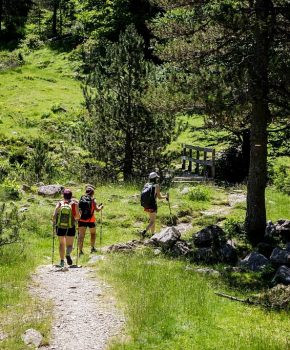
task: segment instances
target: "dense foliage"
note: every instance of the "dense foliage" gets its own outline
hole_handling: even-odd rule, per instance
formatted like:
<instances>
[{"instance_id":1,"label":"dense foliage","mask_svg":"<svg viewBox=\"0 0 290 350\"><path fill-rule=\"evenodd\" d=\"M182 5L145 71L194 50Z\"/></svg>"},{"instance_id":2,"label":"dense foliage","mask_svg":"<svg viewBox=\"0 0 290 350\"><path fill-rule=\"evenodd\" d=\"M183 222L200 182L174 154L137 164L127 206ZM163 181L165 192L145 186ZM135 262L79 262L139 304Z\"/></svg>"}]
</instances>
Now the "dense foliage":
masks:
<instances>
[{"instance_id":1,"label":"dense foliage","mask_svg":"<svg viewBox=\"0 0 290 350\"><path fill-rule=\"evenodd\" d=\"M105 57L96 56L96 64L94 72L88 77L84 91L86 103L90 118L86 123L86 128L84 132L84 140L89 149L96 157L104 162L106 170L110 176L116 177L121 170L125 180L130 180L137 176L144 176L152 169L162 166L162 153L169 142L174 129L174 118L164 115L151 112L144 103L143 98L146 92L149 64L145 61L143 52L144 42L133 27L129 26L116 44L107 45Z\"/></svg>"},{"instance_id":2,"label":"dense foliage","mask_svg":"<svg viewBox=\"0 0 290 350\"><path fill-rule=\"evenodd\" d=\"M248 183L248 206L246 223L248 235L254 244L263 238L266 223L265 192L267 177L267 127L272 122L286 123L289 118L289 80L284 68L290 58L289 45L290 41L289 22L289 12L290 6L288 1L270 1L265 0L249 1L183 1L161 0L153 2L163 7L165 14L156 19L153 27L156 36L162 39L158 48L160 57L175 68L176 81L181 85L187 85L194 104L202 107L213 124L229 128L250 130L251 139L250 148L250 161Z\"/></svg>"}]
</instances>

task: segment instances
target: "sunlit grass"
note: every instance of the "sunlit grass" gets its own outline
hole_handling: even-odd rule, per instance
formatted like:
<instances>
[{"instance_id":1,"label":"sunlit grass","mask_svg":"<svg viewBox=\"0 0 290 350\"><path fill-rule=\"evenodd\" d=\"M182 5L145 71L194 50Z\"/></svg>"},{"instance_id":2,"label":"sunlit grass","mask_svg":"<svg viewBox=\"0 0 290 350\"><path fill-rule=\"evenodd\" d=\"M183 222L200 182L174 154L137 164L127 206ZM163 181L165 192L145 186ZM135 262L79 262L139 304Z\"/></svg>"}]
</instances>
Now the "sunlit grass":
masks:
<instances>
[{"instance_id":1,"label":"sunlit grass","mask_svg":"<svg viewBox=\"0 0 290 350\"><path fill-rule=\"evenodd\" d=\"M214 288L207 280L191 270L187 269L185 263L152 256L152 253L142 253L135 255L113 255L99 264L99 270L103 277L114 285L128 320L127 326L128 338L127 343L111 345L110 350L123 349L181 349L186 350L197 349L250 349L278 349L288 349L289 341L288 330L290 326L290 320L287 314L265 312L259 308L249 307L220 298L214 295Z\"/></svg>"}]
</instances>

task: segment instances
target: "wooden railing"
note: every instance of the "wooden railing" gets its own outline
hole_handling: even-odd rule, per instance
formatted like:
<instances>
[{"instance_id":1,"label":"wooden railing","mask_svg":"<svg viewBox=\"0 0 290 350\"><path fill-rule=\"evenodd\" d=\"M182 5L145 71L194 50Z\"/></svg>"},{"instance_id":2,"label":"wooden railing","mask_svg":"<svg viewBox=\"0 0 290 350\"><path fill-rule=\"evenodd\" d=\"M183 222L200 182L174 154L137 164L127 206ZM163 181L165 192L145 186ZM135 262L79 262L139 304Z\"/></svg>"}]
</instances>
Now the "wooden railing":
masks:
<instances>
[{"instance_id":1,"label":"wooden railing","mask_svg":"<svg viewBox=\"0 0 290 350\"><path fill-rule=\"evenodd\" d=\"M183 144L182 146L183 150L182 157L181 156L182 162L182 170L186 170L191 173L194 173L200 175L202 174L205 178L215 178L215 149L203 147L194 146ZM186 168L186 163L189 162L187 169ZM195 164L195 168L193 170L193 163Z\"/></svg>"}]
</instances>

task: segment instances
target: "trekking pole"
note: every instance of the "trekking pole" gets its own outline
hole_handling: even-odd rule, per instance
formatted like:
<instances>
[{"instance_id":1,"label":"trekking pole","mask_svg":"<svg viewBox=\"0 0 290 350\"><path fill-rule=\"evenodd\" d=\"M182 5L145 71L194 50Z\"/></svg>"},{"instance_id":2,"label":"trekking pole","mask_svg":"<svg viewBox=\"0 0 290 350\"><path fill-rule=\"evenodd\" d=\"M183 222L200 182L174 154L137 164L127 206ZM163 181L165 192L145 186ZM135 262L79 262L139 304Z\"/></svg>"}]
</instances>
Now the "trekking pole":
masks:
<instances>
[{"instance_id":1,"label":"trekking pole","mask_svg":"<svg viewBox=\"0 0 290 350\"><path fill-rule=\"evenodd\" d=\"M52 234L53 232L52 239L52 266L54 266L54 259L55 243L55 227L53 223L53 229Z\"/></svg>"},{"instance_id":2,"label":"trekking pole","mask_svg":"<svg viewBox=\"0 0 290 350\"><path fill-rule=\"evenodd\" d=\"M100 248L101 250L102 240L102 226L103 222L102 215L102 211L101 209L100 216Z\"/></svg>"},{"instance_id":3,"label":"trekking pole","mask_svg":"<svg viewBox=\"0 0 290 350\"><path fill-rule=\"evenodd\" d=\"M168 192L168 197L167 198L168 204L170 215L171 222L172 226L174 226L172 214L170 201L169 200L169 194Z\"/></svg>"},{"instance_id":4,"label":"trekking pole","mask_svg":"<svg viewBox=\"0 0 290 350\"><path fill-rule=\"evenodd\" d=\"M79 251L79 229L77 225L77 253L76 262L76 266L78 266Z\"/></svg>"}]
</instances>

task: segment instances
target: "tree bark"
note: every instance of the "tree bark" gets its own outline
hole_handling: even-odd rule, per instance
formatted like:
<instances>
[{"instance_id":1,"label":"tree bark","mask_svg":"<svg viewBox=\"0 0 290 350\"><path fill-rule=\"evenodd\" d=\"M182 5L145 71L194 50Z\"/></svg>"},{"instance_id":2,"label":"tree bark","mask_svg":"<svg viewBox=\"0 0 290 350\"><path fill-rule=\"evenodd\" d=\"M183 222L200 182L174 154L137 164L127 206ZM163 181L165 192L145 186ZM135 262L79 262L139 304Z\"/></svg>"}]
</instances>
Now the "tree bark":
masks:
<instances>
[{"instance_id":1,"label":"tree bark","mask_svg":"<svg viewBox=\"0 0 290 350\"><path fill-rule=\"evenodd\" d=\"M3 0L0 0L0 37L1 35L2 27L3 13Z\"/></svg>"},{"instance_id":2,"label":"tree bark","mask_svg":"<svg viewBox=\"0 0 290 350\"><path fill-rule=\"evenodd\" d=\"M58 33L57 32L57 16L58 4L58 0L54 0L53 3L53 9L52 26L52 33L53 37L56 37Z\"/></svg>"},{"instance_id":3,"label":"tree bark","mask_svg":"<svg viewBox=\"0 0 290 350\"><path fill-rule=\"evenodd\" d=\"M132 180L133 172L133 157L132 138L130 132L127 132L126 134L125 147L125 157L123 173L124 179L125 181L129 181Z\"/></svg>"},{"instance_id":4,"label":"tree bark","mask_svg":"<svg viewBox=\"0 0 290 350\"><path fill-rule=\"evenodd\" d=\"M254 7L256 17L256 21L253 32L255 39L255 43L252 64L250 68L250 80L252 103L252 111L250 133L251 131L250 162L247 195L247 211L245 224L247 235L251 243L255 245L263 239L265 232L266 220L265 192L267 177L267 127L270 115L268 100L269 89L268 85L269 71L268 73L269 61L269 51L271 44L272 10L273 6L272 1L268 0L256 0Z\"/></svg>"}]
</instances>

